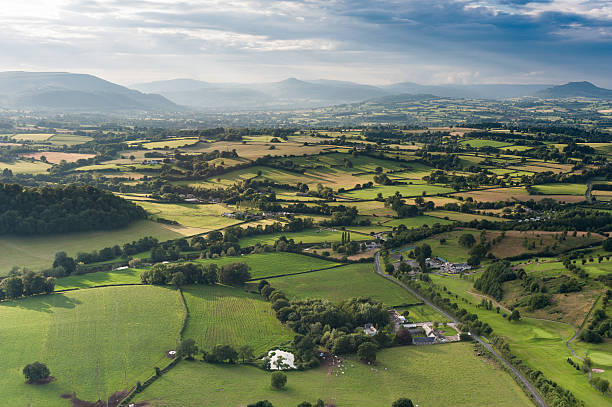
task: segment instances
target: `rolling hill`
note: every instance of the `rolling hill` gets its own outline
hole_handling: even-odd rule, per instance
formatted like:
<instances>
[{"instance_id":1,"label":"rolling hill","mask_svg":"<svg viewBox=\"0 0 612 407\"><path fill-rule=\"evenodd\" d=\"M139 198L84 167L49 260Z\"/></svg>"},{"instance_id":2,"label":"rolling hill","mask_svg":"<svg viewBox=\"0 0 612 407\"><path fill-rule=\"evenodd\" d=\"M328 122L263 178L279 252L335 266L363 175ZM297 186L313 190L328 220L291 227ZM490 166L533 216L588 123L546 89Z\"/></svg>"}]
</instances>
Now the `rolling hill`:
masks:
<instances>
[{"instance_id":1,"label":"rolling hill","mask_svg":"<svg viewBox=\"0 0 612 407\"><path fill-rule=\"evenodd\" d=\"M587 81L580 82L570 82L566 84L552 87L540 91L535 94L535 96L546 98L567 98L580 97L600 99L608 99L612 100L612 90L601 88Z\"/></svg>"},{"instance_id":2,"label":"rolling hill","mask_svg":"<svg viewBox=\"0 0 612 407\"><path fill-rule=\"evenodd\" d=\"M9 72L0 72L0 106L5 108L35 110L90 111L175 111L182 110L179 106L160 95L154 94L147 94L115 84L92 75L61 72L30 72L13 71Z\"/></svg>"}]
</instances>

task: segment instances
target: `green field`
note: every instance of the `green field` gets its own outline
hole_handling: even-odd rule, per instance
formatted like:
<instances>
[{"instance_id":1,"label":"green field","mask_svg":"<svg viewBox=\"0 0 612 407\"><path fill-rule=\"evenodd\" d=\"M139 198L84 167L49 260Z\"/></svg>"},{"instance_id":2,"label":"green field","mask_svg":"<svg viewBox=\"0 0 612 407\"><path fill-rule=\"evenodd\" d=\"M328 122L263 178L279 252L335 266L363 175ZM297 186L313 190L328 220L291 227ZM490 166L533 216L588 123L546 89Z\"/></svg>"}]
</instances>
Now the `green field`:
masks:
<instances>
[{"instance_id":1,"label":"green field","mask_svg":"<svg viewBox=\"0 0 612 407\"><path fill-rule=\"evenodd\" d=\"M240 222L239 220L221 216L224 213L233 211L224 205L218 204L194 204L182 203L178 204L166 203L157 203L142 201L135 201L149 213L159 217L177 222L184 226L197 229L198 234L230 226Z\"/></svg>"},{"instance_id":2,"label":"green field","mask_svg":"<svg viewBox=\"0 0 612 407\"><path fill-rule=\"evenodd\" d=\"M174 138L160 141L143 143L142 147L146 149L166 149L164 148L172 149L186 146L193 145L197 143L199 139L196 137L186 137L182 138Z\"/></svg>"},{"instance_id":3,"label":"green field","mask_svg":"<svg viewBox=\"0 0 612 407\"><path fill-rule=\"evenodd\" d=\"M22 133L20 134L16 134L11 137L14 139L23 141L42 142L46 141L55 134L51 133Z\"/></svg>"},{"instance_id":4,"label":"green field","mask_svg":"<svg viewBox=\"0 0 612 407\"><path fill-rule=\"evenodd\" d=\"M416 228L425 225L431 226L435 224L439 224L443 225L452 223L452 221L430 216L417 216L413 217L398 219L394 219L384 223L383 225L389 227L395 227L400 225L404 225L408 228Z\"/></svg>"},{"instance_id":5,"label":"green field","mask_svg":"<svg viewBox=\"0 0 612 407\"><path fill-rule=\"evenodd\" d=\"M55 145L65 145L72 146L85 143L89 141L93 140L93 138L87 136L83 136L74 134L57 134L48 139L47 141Z\"/></svg>"},{"instance_id":6,"label":"green field","mask_svg":"<svg viewBox=\"0 0 612 407\"><path fill-rule=\"evenodd\" d=\"M148 378L156 366L165 366L169 361L165 355L166 351L175 348L183 313L178 294L175 290L151 286L112 287L73 291L0 303L0 312L2 319L0 326L0 352L2 356L2 368L0 372L0 387L3 393L2 406L68 406L70 401L59 398L61 394L76 392L78 398L90 401L102 399ZM43 386L26 385L21 371L26 364L37 360L47 364L56 381Z\"/></svg>"},{"instance_id":7,"label":"green field","mask_svg":"<svg viewBox=\"0 0 612 407\"><path fill-rule=\"evenodd\" d=\"M470 146L475 148L488 147L493 147L497 148L513 146L511 143L494 140L480 139L470 139L468 140L464 140L460 143L465 146L469 144Z\"/></svg>"},{"instance_id":8,"label":"green field","mask_svg":"<svg viewBox=\"0 0 612 407\"><path fill-rule=\"evenodd\" d=\"M475 214L464 213L451 211L438 210L436 211L426 212L425 214L429 216L444 218L449 218L447 219L463 222L469 222L473 220L488 220L494 222L506 221L506 219L491 216Z\"/></svg>"},{"instance_id":9,"label":"green field","mask_svg":"<svg viewBox=\"0 0 612 407\"><path fill-rule=\"evenodd\" d=\"M368 296L385 303L388 307L419 302L403 289L373 272L373 264L369 263L360 264L353 264L337 268L293 276L282 277L268 280L272 286L281 290L290 298L323 298L336 303L353 297Z\"/></svg>"},{"instance_id":10,"label":"green field","mask_svg":"<svg viewBox=\"0 0 612 407\"><path fill-rule=\"evenodd\" d=\"M386 349L378 353L376 365L372 367L361 363L353 357L344 358L344 374L337 368L323 367L311 370L288 372L287 387L282 391L275 391L270 388L270 374L254 367L237 365L213 365L200 362L183 362L136 397L135 401L148 401L152 407L221 406L244 406L255 401L267 399L276 406L293 407L305 400L313 403L319 398L338 407L357 407L388 406L399 397L408 397L418 406L485 406L508 407L533 406L531 402L509 375L490 363L475 356L471 344L456 343L436 346L415 346Z\"/></svg>"},{"instance_id":11,"label":"green field","mask_svg":"<svg viewBox=\"0 0 612 407\"><path fill-rule=\"evenodd\" d=\"M409 313L407 320L417 322L434 322L436 321L441 323L446 322L450 322L450 320L429 306L425 305L410 306L412 307L401 308L399 311L403 312L406 309Z\"/></svg>"},{"instance_id":12,"label":"green field","mask_svg":"<svg viewBox=\"0 0 612 407\"><path fill-rule=\"evenodd\" d=\"M0 171L7 169L11 170L15 174L46 174L48 169L52 166L49 164L38 161L17 160L9 163L5 162L0 162Z\"/></svg>"},{"instance_id":13,"label":"green field","mask_svg":"<svg viewBox=\"0 0 612 407\"><path fill-rule=\"evenodd\" d=\"M60 290L73 289L89 288L107 285L138 284L141 282L140 277L141 270L131 269L125 269L123 270L105 272L98 272L79 275L75 275L59 278L58 277L55 289L56 291Z\"/></svg>"},{"instance_id":14,"label":"green field","mask_svg":"<svg viewBox=\"0 0 612 407\"><path fill-rule=\"evenodd\" d=\"M534 185L533 188L536 191L541 194L550 195L585 195L587 186L585 184L556 183L558 184L552 184Z\"/></svg>"},{"instance_id":15,"label":"green field","mask_svg":"<svg viewBox=\"0 0 612 407\"><path fill-rule=\"evenodd\" d=\"M574 335L574 330L566 324L530 318L523 318L517 322L510 323L494 310L489 311L477 307L482 298L471 295L468 291L472 289L472 284L468 280L430 275L435 283L444 285L453 293L466 300L458 303L464 308L470 312L478 314L481 321L486 322L492 327L496 335L505 337L510 345L512 352L533 368L542 371L549 379L553 380L566 389L572 391L577 398L584 401L587 407L595 407L609 404L609 399L607 399L590 387L584 374L575 370L565 361L571 354L565 345L566 341Z\"/></svg>"},{"instance_id":16,"label":"green field","mask_svg":"<svg viewBox=\"0 0 612 407\"><path fill-rule=\"evenodd\" d=\"M341 241L342 235L341 231L333 231L325 229L311 229L298 232L294 232L280 233L257 235L240 239L239 243L241 247L255 246L257 243L266 244L272 244L282 236L292 239L297 243L301 242L304 243L337 242ZM367 236L352 235L353 240L363 240L367 239Z\"/></svg>"},{"instance_id":17,"label":"green field","mask_svg":"<svg viewBox=\"0 0 612 407\"><path fill-rule=\"evenodd\" d=\"M51 267L55 254L60 251L64 251L71 255L75 255L79 252L87 252L101 249L117 244L121 245L148 236L153 236L162 241L181 237L181 235L166 228L162 225L151 221L136 221L126 228L107 231L99 231L29 237L13 236L5 236L0 239L0 275L6 275L13 266L24 266L36 270L44 269Z\"/></svg>"},{"instance_id":18,"label":"green field","mask_svg":"<svg viewBox=\"0 0 612 407\"><path fill-rule=\"evenodd\" d=\"M277 320L270 304L257 294L251 294L236 288L214 285L216 286L196 286L186 287L183 292L189 315L186 328L183 335L184 338L193 338L200 348L211 350L216 344L229 344L235 347L247 344L253 347L256 355L262 355L273 347L286 343L292 340L295 334Z\"/></svg>"},{"instance_id":19,"label":"green field","mask_svg":"<svg viewBox=\"0 0 612 407\"><path fill-rule=\"evenodd\" d=\"M242 262L252 267L250 271L252 278L261 278L292 273L296 273L327 268L341 264L335 262L308 256L293 253L283 252L270 252L272 253L252 254L241 256L228 256L212 259L198 260L199 263L214 263L220 266L227 264L238 262Z\"/></svg>"},{"instance_id":20,"label":"green field","mask_svg":"<svg viewBox=\"0 0 612 407\"><path fill-rule=\"evenodd\" d=\"M351 191L341 194L341 196L354 199L373 199L377 197L378 193L382 193L383 197L387 197L393 195L397 192L406 197L413 196L421 196L424 192L428 195L435 195L441 193L453 192L453 189L444 186L432 185L421 183L417 184L416 182L411 185L410 184L400 185L376 186L372 188Z\"/></svg>"},{"instance_id":21,"label":"green field","mask_svg":"<svg viewBox=\"0 0 612 407\"><path fill-rule=\"evenodd\" d=\"M432 250L432 256L441 257L450 262L465 262L469 257L468 250L459 244L458 240L461 234L469 232L473 234L476 239L478 239L478 231L453 231L434 236L436 237L422 240L418 242L419 245L425 243L429 244ZM439 242L441 238L445 239L444 243Z\"/></svg>"}]
</instances>

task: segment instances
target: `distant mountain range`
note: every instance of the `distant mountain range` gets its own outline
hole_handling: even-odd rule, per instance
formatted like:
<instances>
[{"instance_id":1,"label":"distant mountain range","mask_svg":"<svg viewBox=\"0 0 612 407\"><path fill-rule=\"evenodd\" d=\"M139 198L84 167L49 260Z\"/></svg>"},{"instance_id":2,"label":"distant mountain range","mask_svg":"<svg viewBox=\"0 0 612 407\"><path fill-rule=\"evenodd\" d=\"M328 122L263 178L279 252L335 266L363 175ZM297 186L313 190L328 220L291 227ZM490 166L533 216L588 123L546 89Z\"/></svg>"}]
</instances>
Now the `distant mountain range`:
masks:
<instances>
[{"instance_id":1,"label":"distant mountain range","mask_svg":"<svg viewBox=\"0 0 612 407\"><path fill-rule=\"evenodd\" d=\"M196 109L234 110L249 109L288 109L327 106L368 101L382 101L386 103L395 103L412 98L436 98L504 99L532 96L544 98L566 98L579 97L612 99L612 90L600 88L588 82L573 82L563 85L515 85L497 84L475 85L424 85L408 82L382 86L375 86L343 81L325 80L305 81L291 78L278 82L250 84L226 83L212 83L189 79L177 79L137 84L129 88L115 84L91 75L60 72L0 72L0 108L37 110L107 112L143 111L176 112L187 108Z\"/></svg>"},{"instance_id":2,"label":"distant mountain range","mask_svg":"<svg viewBox=\"0 0 612 407\"><path fill-rule=\"evenodd\" d=\"M584 81L582 82L572 82L562 85L556 86L546 89L541 90L535 93L535 96L545 98L570 98L581 97L612 100L612 90L598 87L589 82Z\"/></svg>"},{"instance_id":3,"label":"distant mountain range","mask_svg":"<svg viewBox=\"0 0 612 407\"><path fill-rule=\"evenodd\" d=\"M0 72L0 107L17 109L65 111L98 111L102 112L121 111L176 111L182 108L160 95L154 94L147 94L118 85L91 75L60 72L15 72Z\"/></svg>"}]
</instances>

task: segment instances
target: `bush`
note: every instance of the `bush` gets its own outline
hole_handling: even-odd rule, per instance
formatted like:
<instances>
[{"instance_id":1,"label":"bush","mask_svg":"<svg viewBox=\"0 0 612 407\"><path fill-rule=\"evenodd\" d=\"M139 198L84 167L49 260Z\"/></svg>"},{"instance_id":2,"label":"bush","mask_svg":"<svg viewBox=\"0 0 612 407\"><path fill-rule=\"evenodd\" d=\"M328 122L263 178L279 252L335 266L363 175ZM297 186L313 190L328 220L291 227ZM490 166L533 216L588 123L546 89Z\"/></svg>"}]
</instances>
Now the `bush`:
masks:
<instances>
[{"instance_id":1,"label":"bush","mask_svg":"<svg viewBox=\"0 0 612 407\"><path fill-rule=\"evenodd\" d=\"M401 398L392 403L392 407L414 407L414 406L411 400L407 398Z\"/></svg>"},{"instance_id":2,"label":"bush","mask_svg":"<svg viewBox=\"0 0 612 407\"><path fill-rule=\"evenodd\" d=\"M364 342L358 347L357 354L360 359L367 362L373 362L376 360L376 356L377 346L370 342Z\"/></svg>"},{"instance_id":3,"label":"bush","mask_svg":"<svg viewBox=\"0 0 612 407\"><path fill-rule=\"evenodd\" d=\"M271 375L271 386L275 389L279 390L285 387L285 386L287 382L287 377L284 373L280 372L276 372Z\"/></svg>"},{"instance_id":4,"label":"bush","mask_svg":"<svg viewBox=\"0 0 612 407\"><path fill-rule=\"evenodd\" d=\"M37 361L31 364L26 365L23 370L23 373L25 377L27 382L32 383L37 383L49 378L50 372L46 365Z\"/></svg>"}]
</instances>

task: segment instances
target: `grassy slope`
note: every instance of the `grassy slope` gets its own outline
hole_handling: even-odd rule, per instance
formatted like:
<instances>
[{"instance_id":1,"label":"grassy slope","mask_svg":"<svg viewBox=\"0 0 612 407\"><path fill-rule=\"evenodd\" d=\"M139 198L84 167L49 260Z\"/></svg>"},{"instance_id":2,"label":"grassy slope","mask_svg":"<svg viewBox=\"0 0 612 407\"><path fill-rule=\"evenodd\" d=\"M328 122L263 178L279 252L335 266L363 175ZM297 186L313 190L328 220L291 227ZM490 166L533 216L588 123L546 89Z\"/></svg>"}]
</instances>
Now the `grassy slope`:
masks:
<instances>
[{"instance_id":1,"label":"grassy slope","mask_svg":"<svg viewBox=\"0 0 612 407\"><path fill-rule=\"evenodd\" d=\"M336 369L321 368L299 372L288 372L288 381L286 389L277 392L270 388L270 374L252 367L236 365L212 365L199 362L183 362L137 397L136 401L150 400L152 406L242 406L258 400L268 399L276 406L294 406L305 400L313 402L320 398L339 407L355 407L388 406L397 398L410 397L414 403L423 407L434 406L461 406L494 405L499 407L532 406L531 402L505 372L474 356L471 345L462 343L444 345L395 348L379 351L377 365L373 368L348 357L344 363L344 375Z\"/></svg>"},{"instance_id":2,"label":"grassy slope","mask_svg":"<svg viewBox=\"0 0 612 407\"><path fill-rule=\"evenodd\" d=\"M183 290L189 316L183 338L194 338L200 347L209 350L217 344L230 344L236 346L248 344L253 347L257 355L262 354L272 347L288 342L293 338L294 334L289 328L283 326L277 319L269 303L262 299L259 295L247 293L239 289L216 285L218 286L196 286L188 287Z\"/></svg>"},{"instance_id":3,"label":"grassy slope","mask_svg":"<svg viewBox=\"0 0 612 407\"><path fill-rule=\"evenodd\" d=\"M0 275L6 275L12 266L19 265L34 269L42 269L51 267L55 253L61 251L65 251L70 255L76 255L77 251L87 252L118 244L128 243L143 237L150 236L156 237L161 241L180 237L179 234L151 221L136 221L126 228L107 231L99 231L54 235L23 237L5 236L0 238Z\"/></svg>"},{"instance_id":4,"label":"grassy slope","mask_svg":"<svg viewBox=\"0 0 612 407\"><path fill-rule=\"evenodd\" d=\"M321 269L338 265L339 263L293 253L277 252L257 254L251 254L244 256L223 257L215 259L198 260L198 262L207 264L214 263L220 266L231 263L239 262L243 262L247 264L251 267L250 271L252 278L261 278L278 275Z\"/></svg>"},{"instance_id":5,"label":"grassy slope","mask_svg":"<svg viewBox=\"0 0 612 407\"><path fill-rule=\"evenodd\" d=\"M108 396L150 376L154 366L161 366L169 362L163 352L174 348L177 339L183 312L177 292L169 289L149 286L102 288L36 297L9 302L0 303L0 312L2 319L0 326L0 351L3 367L0 371L0 385L3 395L2 404L8 406L66 406L68 402L59 398L61 394L76 391L78 397L92 401ZM52 383L44 386L29 386L25 384L21 370L27 364L37 360L47 364L56 380Z\"/></svg>"},{"instance_id":6,"label":"grassy slope","mask_svg":"<svg viewBox=\"0 0 612 407\"><path fill-rule=\"evenodd\" d=\"M182 204L166 204L138 201L137 204L141 206L149 213L159 217L175 221L185 226L196 228L201 233L222 228L233 225L240 222L239 220L220 216L226 212L232 212L232 210L221 204L214 204L208 205L180 203Z\"/></svg>"},{"instance_id":7,"label":"grassy slope","mask_svg":"<svg viewBox=\"0 0 612 407\"><path fill-rule=\"evenodd\" d=\"M285 292L289 298L295 297L300 298L324 298L334 302L338 302L352 297L363 296L370 296L385 303L388 307L407 303L414 303L419 302L404 290L392 283L375 274L372 270L373 265L369 263L349 265L333 269L293 276L284 277L268 280L272 286Z\"/></svg>"},{"instance_id":8,"label":"grassy slope","mask_svg":"<svg viewBox=\"0 0 612 407\"><path fill-rule=\"evenodd\" d=\"M432 280L439 284L443 284L453 293L464 299L459 301L460 306L471 312L478 314L481 321L489 323L495 333L506 338L513 352L526 363L536 370L541 370L545 376L555 381L564 388L573 392L575 396L584 401L587 407L605 405L610 402L589 386L585 375L572 368L566 361L567 357L571 356L570 351L565 347L565 342L573 336L574 331L570 326L560 323L524 318L516 323L510 323L494 310L490 311L475 307L482 299L465 292L473 287L470 281L432 275Z\"/></svg>"},{"instance_id":9,"label":"grassy slope","mask_svg":"<svg viewBox=\"0 0 612 407\"><path fill-rule=\"evenodd\" d=\"M140 272L143 270L129 269L123 270L105 272L99 272L63 277L58 279L55 288L56 291L65 289L88 288L106 285L133 284L137 284L141 282L140 277Z\"/></svg>"},{"instance_id":10,"label":"grassy slope","mask_svg":"<svg viewBox=\"0 0 612 407\"><path fill-rule=\"evenodd\" d=\"M259 235L240 239L239 243L241 247L253 246L257 243L266 244L272 244L282 236L285 236L289 239L293 239L297 243L301 242L306 243L333 242L337 242L341 241L342 234L339 230L334 232L329 230L315 229L310 229L299 232L280 233ZM353 235L350 237L354 240L362 240L369 238L365 236Z\"/></svg>"}]
</instances>

